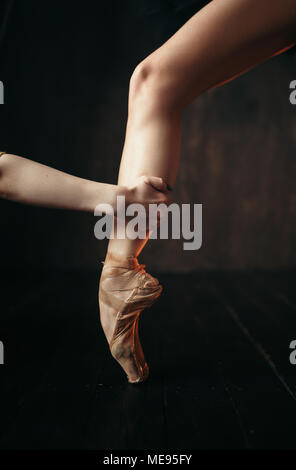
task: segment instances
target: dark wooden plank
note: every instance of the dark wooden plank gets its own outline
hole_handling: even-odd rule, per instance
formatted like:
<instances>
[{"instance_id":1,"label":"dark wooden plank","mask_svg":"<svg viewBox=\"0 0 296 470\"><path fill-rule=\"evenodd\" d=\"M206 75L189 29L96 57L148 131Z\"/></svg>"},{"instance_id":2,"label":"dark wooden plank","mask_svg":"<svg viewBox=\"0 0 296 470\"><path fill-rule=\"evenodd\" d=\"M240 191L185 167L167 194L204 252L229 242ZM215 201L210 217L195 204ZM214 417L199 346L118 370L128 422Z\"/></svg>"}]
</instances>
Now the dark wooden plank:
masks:
<instances>
[{"instance_id":1,"label":"dark wooden plank","mask_svg":"<svg viewBox=\"0 0 296 470\"><path fill-rule=\"evenodd\" d=\"M60 280L60 290L51 292L51 297L34 305L24 315L23 333L25 333L25 342L30 344L30 351L31 355L27 355L21 371L12 364L13 370L17 369L15 375L16 379L8 377L10 387L11 405L15 415L9 416L9 423L6 427L1 442L1 447L26 448L55 448L77 446L77 440L81 443L83 430L81 414L84 421L87 415L85 408L89 406L89 395L81 402L81 398L91 393L92 376L85 377L89 370L87 366L91 357L94 362L98 355L98 350L87 349L88 345L97 345L93 338L97 329L96 320L90 329L83 321L88 321L88 317L84 315L82 297L86 299L87 290L82 278L75 280L75 276L65 275ZM96 296L94 290L94 297L96 306ZM88 354L83 354L86 348ZM97 314L97 309L92 312ZM81 376L84 372L83 381ZM20 360L17 356L16 362ZM86 407L82 406L86 402Z\"/></svg>"},{"instance_id":2,"label":"dark wooden plank","mask_svg":"<svg viewBox=\"0 0 296 470\"><path fill-rule=\"evenodd\" d=\"M256 271L252 273L252 279L257 282L264 291L268 292L270 296L285 304L295 311L296 309L296 292L295 288L296 282L296 271L287 270L289 271L268 272Z\"/></svg>"},{"instance_id":3,"label":"dark wooden plank","mask_svg":"<svg viewBox=\"0 0 296 470\"><path fill-rule=\"evenodd\" d=\"M164 312L163 346L165 353L164 369L165 381L165 406L167 418L168 438L168 449L180 448L211 449L242 448L246 447L244 435L235 409L223 382L217 363L219 357L212 355L204 333L200 327L202 316L207 315L208 305L211 300L210 295L201 291L201 275L177 275L167 277L167 288L170 301L167 308Z\"/></svg>"},{"instance_id":4,"label":"dark wooden plank","mask_svg":"<svg viewBox=\"0 0 296 470\"><path fill-rule=\"evenodd\" d=\"M289 360L290 352L289 346L292 340L296 339L296 320L295 309L289 304L278 297L274 297L270 292L264 288L254 280L254 276L249 274L232 275L230 283L223 284L224 294L228 294L235 308L239 309L239 314L240 320L253 339L257 348L265 358L269 365L282 383L290 395L296 399L296 385L295 368L290 364ZM267 279L273 277L273 273L265 275ZM231 292L228 290L231 283L235 288L230 287ZM275 287L274 292L278 292Z\"/></svg>"},{"instance_id":5,"label":"dark wooden plank","mask_svg":"<svg viewBox=\"0 0 296 470\"><path fill-rule=\"evenodd\" d=\"M0 325L1 337L5 346L5 364L0 370L1 395L5 395L6 400L1 400L0 406L5 410L5 417L9 415L10 404L14 410L17 404L21 403L24 395L39 383L40 375L34 372L34 366L39 366L42 359L46 367L46 358L50 356L55 344L50 337L52 330L48 315L51 311L46 309L51 306L45 301L50 295L52 299L61 288L60 279L44 276L42 283L32 283L33 276L29 274L30 283L16 275L14 283L14 288L6 302L0 317ZM40 326L40 335L36 334Z\"/></svg>"},{"instance_id":6,"label":"dark wooden plank","mask_svg":"<svg viewBox=\"0 0 296 470\"><path fill-rule=\"evenodd\" d=\"M221 276L214 281L208 281L210 291L220 299L215 308L208 305L207 314L203 318L209 322L209 327L215 323L216 327L211 329L212 335L216 332L213 343L213 347L221 364L221 369L246 428L249 441L254 448L267 448L272 449L295 448L295 442L293 429L296 417L295 399L292 391L284 378L275 367L264 347L258 339L258 333L265 331L265 338L272 328L263 318L263 313L258 310L251 309L246 297L242 296L235 283L235 276L228 277L228 281ZM252 350L246 347L246 342L252 346ZM243 286L246 277L240 281Z\"/></svg>"}]
</instances>

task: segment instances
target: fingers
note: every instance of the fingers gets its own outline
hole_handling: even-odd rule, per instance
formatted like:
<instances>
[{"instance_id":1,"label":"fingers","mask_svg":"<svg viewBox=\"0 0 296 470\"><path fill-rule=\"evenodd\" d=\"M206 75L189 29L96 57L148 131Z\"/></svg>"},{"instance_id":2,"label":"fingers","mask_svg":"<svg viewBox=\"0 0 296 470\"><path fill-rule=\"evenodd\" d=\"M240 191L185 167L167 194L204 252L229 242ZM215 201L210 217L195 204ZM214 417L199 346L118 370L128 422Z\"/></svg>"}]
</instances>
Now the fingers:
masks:
<instances>
[{"instance_id":1,"label":"fingers","mask_svg":"<svg viewBox=\"0 0 296 470\"><path fill-rule=\"evenodd\" d=\"M143 175L136 178L134 186L128 187L129 192L130 196L129 198L130 202L137 202L141 203L145 205L154 204L162 204L160 203L169 204L170 202L170 196L168 186L165 181L161 177L153 176L143 176Z\"/></svg>"},{"instance_id":2,"label":"fingers","mask_svg":"<svg viewBox=\"0 0 296 470\"><path fill-rule=\"evenodd\" d=\"M166 193L167 191L171 189L165 182L161 177L149 176L145 176L144 178L144 182L147 184L149 184L154 187L158 191Z\"/></svg>"}]
</instances>

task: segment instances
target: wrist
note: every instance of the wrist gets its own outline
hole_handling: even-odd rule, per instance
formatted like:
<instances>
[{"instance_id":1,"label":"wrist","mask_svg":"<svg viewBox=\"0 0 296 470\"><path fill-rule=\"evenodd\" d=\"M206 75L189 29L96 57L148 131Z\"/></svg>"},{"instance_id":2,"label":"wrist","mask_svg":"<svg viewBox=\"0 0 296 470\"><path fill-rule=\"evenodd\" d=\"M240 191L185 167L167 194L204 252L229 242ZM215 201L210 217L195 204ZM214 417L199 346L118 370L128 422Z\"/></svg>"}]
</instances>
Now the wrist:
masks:
<instances>
[{"instance_id":1,"label":"wrist","mask_svg":"<svg viewBox=\"0 0 296 470\"><path fill-rule=\"evenodd\" d=\"M118 185L116 186L114 206L113 207L114 215L117 216L118 204L118 200L116 199L120 196L123 196L125 199L125 206L126 206L130 203L131 197L131 190L127 187L122 185Z\"/></svg>"}]
</instances>

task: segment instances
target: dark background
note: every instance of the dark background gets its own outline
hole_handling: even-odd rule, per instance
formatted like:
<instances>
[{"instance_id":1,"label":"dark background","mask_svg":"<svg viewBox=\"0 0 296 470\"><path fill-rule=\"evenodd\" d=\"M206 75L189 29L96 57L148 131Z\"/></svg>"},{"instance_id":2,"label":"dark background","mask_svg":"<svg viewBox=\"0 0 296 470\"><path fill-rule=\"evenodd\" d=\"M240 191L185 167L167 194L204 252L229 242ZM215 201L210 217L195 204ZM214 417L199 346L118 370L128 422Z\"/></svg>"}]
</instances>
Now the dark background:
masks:
<instances>
[{"instance_id":1,"label":"dark background","mask_svg":"<svg viewBox=\"0 0 296 470\"><path fill-rule=\"evenodd\" d=\"M136 64L165 41L195 10L190 7L180 12L168 10L144 16L137 7L138 2L101 2L89 0L72 2L27 0L13 2L5 33L0 44L0 77L5 87L5 104L0 107L0 149L21 155L82 177L110 183L116 182L125 130L129 78ZM296 187L295 143L296 139L296 108L289 103L289 82L296 78L296 55L290 52L263 64L228 85L205 93L184 112L182 158L174 195L176 202L203 203L203 245L200 251L183 252L182 241L152 241L141 257L150 269L172 271L200 269L292 268L296 263L295 237ZM104 257L106 243L95 240L93 233L95 218L91 215L27 207L0 200L1 222L1 268L95 268Z\"/></svg>"},{"instance_id":2,"label":"dark background","mask_svg":"<svg viewBox=\"0 0 296 470\"><path fill-rule=\"evenodd\" d=\"M296 78L294 53L289 52L266 63L226 86L206 93L187 109L183 117L183 144L180 170L174 193L178 202L203 203L203 247L197 252L183 252L182 241L151 241L140 258L164 286L163 294L148 313L141 315L140 336L151 373L149 380L138 387L128 384L124 373L111 355L99 321L97 298L98 278L107 243L94 240L94 215L42 209L1 201L0 339L5 347L5 364L0 366L0 449L108 449L123 450L130 456L130 449L156 449L162 452L190 449L295 449L296 395L295 365L290 362L291 343L296 337L295 251L294 247L296 199L295 176L296 107L289 103L289 83ZM0 148L86 178L115 183L122 150L126 120L129 77L137 63L158 46L195 11L192 6L177 12L177 0L139 0L124 2L74 1L0 0L0 79L5 83L5 104L0 106ZM156 4L168 5L156 12Z\"/></svg>"}]
</instances>

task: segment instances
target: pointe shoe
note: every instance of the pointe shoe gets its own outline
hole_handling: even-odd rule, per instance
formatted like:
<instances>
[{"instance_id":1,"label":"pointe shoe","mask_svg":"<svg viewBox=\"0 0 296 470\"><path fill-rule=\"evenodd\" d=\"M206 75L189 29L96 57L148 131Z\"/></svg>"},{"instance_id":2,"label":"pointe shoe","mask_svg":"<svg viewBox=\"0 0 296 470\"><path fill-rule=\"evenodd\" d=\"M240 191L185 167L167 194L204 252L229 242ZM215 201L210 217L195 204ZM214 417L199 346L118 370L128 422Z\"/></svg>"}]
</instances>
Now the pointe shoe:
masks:
<instances>
[{"instance_id":1,"label":"pointe shoe","mask_svg":"<svg viewBox=\"0 0 296 470\"><path fill-rule=\"evenodd\" d=\"M145 381L148 377L149 373L149 368L145 359L139 337L138 329L139 317L142 310L150 307L155 302L162 292L162 287L157 280L147 273L144 265L140 265L135 257L131 257L121 261L109 255L108 260L104 265L100 281L99 294L99 299L101 315L101 320L103 308L111 308L114 313L113 318L114 328L110 330L110 325L106 324L106 319L102 323L109 345L111 353L124 370L130 383L137 383Z\"/></svg>"}]
</instances>

